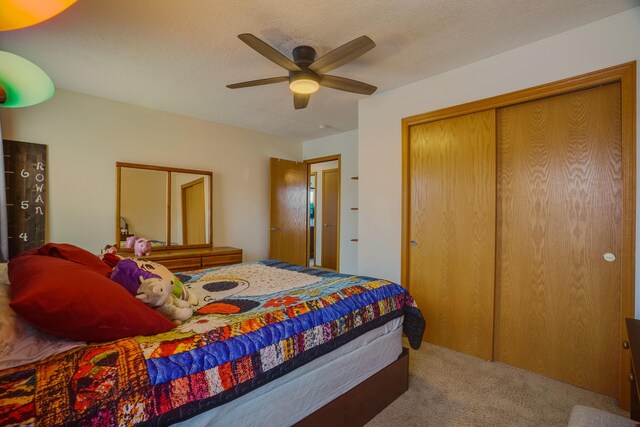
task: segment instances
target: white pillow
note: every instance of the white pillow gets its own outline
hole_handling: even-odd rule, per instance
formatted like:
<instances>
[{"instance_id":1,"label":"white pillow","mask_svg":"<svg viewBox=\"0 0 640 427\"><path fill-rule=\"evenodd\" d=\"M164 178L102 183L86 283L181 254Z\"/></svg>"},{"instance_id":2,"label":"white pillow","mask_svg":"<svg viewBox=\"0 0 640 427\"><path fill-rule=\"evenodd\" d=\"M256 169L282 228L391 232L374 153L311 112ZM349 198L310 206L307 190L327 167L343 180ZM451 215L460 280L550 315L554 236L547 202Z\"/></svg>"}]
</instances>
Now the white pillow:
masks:
<instances>
[{"instance_id":1,"label":"white pillow","mask_svg":"<svg viewBox=\"0 0 640 427\"><path fill-rule=\"evenodd\" d=\"M29 325L12 310L9 305L10 299L10 284L2 282L0 286L0 369L4 369L34 362L85 344L85 342L66 340L49 335L38 330ZM6 263L3 271L0 263L0 281L2 281L2 275L6 276Z\"/></svg>"}]
</instances>

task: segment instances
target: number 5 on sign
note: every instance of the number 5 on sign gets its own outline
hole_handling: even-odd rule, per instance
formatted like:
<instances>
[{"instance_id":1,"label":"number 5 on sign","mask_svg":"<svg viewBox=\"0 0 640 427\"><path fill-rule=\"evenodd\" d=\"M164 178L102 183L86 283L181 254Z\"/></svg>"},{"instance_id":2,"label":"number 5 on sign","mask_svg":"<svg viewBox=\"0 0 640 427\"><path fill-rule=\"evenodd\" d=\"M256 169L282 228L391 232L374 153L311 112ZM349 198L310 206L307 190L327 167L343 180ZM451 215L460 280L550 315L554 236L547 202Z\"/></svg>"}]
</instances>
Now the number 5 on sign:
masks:
<instances>
[{"instance_id":1,"label":"number 5 on sign","mask_svg":"<svg viewBox=\"0 0 640 427\"><path fill-rule=\"evenodd\" d=\"M21 233L19 236L22 240L26 242L28 240L27 233Z\"/></svg>"}]
</instances>

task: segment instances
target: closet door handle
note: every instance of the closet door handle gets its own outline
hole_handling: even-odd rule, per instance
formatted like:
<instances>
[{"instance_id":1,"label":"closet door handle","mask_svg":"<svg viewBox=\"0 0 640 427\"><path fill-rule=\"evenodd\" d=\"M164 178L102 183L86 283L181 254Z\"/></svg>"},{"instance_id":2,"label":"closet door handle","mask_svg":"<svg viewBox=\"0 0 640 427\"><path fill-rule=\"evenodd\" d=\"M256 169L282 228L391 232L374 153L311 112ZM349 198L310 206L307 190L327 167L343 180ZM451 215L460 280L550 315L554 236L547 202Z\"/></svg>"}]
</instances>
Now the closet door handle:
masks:
<instances>
[{"instance_id":1,"label":"closet door handle","mask_svg":"<svg viewBox=\"0 0 640 427\"><path fill-rule=\"evenodd\" d=\"M417 242L415 240L411 240L409 244L411 247L415 247L417 246Z\"/></svg>"},{"instance_id":2,"label":"closet door handle","mask_svg":"<svg viewBox=\"0 0 640 427\"><path fill-rule=\"evenodd\" d=\"M274 232L278 231L281 229L277 227L271 227L269 230L269 231Z\"/></svg>"},{"instance_id":3,"label":"closet door handle","mask_svg":"<svg viewBox=\"0 0 640 427\"><path fill-rule=\"evenodd\" d=\"M332 225L330 224L324 224L324 227L329 227Z\"/></svg>"}]
</instances>

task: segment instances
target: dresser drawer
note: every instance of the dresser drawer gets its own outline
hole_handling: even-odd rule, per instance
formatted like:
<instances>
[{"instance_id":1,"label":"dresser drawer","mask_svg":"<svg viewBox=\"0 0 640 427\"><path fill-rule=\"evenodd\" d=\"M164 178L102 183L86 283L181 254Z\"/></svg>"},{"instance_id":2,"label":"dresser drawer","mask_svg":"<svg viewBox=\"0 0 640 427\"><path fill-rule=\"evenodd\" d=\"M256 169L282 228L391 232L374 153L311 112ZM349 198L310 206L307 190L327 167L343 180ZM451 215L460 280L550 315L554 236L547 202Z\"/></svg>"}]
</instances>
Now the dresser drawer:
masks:
<instances>
[{"instance_id":1,"label":"dresser drawer","mask_svg":"<svg viewBox=\"0 0 640 427\"><path fill-rule=\"evenodd\" d=\"M204 268L215 267L240 263L242 262L243 254L242 250L237 248L225 246L219 247L177 250L156 250L151 254L145 257L147 260L156 262L164 266L172 272L177 272L193 270ZM126 257L133 257L133 253L129 252L122 255Z\"/></svg>"},{"instance_id":2,"label":"dresser drawer","mask_svg":"<svg viewBox=\"0 0 640 427\"><path fill-rule=\"evenodd\" d=\"M192 257L190 258L182 258L162 260L158 260L157 262L163 265L173 272L192 270L201 268L201 257Z\"/></svg>"},{"instance_id":3,"label":"dresser drawer","mask_svg":"<svg viewBox=\"0 0 640 427\"><path fill-rule=\"evenodd\" d=\"M242 252L234 254L225 254L210 256L202 256L202 268L229 265L240 263L242 262Z\"/></svg>"}]
</instances>

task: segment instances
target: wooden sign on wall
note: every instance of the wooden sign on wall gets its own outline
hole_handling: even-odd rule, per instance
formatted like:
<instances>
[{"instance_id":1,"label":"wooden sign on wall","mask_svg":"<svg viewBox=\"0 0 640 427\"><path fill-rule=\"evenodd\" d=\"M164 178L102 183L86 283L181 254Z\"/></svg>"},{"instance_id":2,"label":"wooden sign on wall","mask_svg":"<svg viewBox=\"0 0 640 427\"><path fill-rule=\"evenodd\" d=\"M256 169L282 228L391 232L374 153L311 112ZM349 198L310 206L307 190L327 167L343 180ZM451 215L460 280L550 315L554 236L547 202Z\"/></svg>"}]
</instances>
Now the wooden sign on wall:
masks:
<instances>
[{"instance_id":1,"label":"wooden sign on wall","mask_svg":"<svg viewBox=\"0 0 640 427\"><path fill-rule=\"evenodd\" d=\"M9 247L9 256L12 257L27 250L41 246L45 243L46 182L46 145L7 140L3 140L7 208Z\"/></svg>"}]
</instances>

